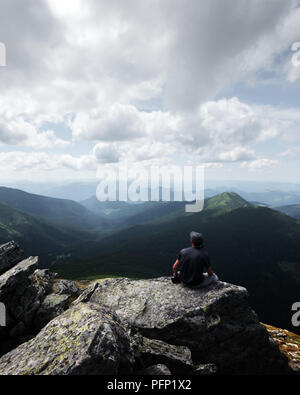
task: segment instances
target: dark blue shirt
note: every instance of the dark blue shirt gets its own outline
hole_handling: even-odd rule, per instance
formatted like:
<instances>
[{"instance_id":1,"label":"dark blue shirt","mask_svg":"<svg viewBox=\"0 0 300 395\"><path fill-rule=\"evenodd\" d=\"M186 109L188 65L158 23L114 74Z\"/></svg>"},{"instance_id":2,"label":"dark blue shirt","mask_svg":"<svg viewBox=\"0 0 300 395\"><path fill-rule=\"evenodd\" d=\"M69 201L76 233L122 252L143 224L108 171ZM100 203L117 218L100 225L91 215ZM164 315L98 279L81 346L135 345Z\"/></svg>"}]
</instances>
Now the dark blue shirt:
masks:
<instances>
[{"instance_id":1,"label":"dark blue shirt","mask_svg":"<svg viewBox=\"0 0 300 395\"><path fill-rule=\"evenodd\" d=\"M180 251L178 258L179 262L178 271L180 271L180 280L184 283L188 285L198 285L202 282L204 278L203 273L206 269L210 267L210 259L208 253L201 248L191 247L184 249Z\"/></svg>"}]
</instances>

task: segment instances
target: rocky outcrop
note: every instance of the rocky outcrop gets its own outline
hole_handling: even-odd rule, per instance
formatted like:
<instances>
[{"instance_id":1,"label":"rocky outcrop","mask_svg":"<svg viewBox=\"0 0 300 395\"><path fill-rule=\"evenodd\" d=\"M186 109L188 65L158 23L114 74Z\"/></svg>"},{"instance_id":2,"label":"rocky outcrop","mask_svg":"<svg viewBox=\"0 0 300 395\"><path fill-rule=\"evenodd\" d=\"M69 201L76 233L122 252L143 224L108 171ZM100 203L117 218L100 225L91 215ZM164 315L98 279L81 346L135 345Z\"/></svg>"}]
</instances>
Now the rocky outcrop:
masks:
<instances>
[{"instance_id":1,"label":"rocky outcrop","mask_svg":"<svg viewBox=\"0 0 300 395\"><path fill-rule=\"evenodd\" d=\"M40 305L40 288L32 280L32 276L37 267L38 257L31 257L21 262L0 276L0 302L4 304L6 308L6 327L1 329L1 334L2 338L14 338L19 337L25 333L26 329L31 323L35 313Z\"/></svg>"},{"instance_id":2,"label":"rocky outcrop","mask_svg":"<svg viewBox=\"0 0 300 395\"><path fill-rule=\"evenodd\" d=\"M193 374L196 375L201 375L205 376L210 375L214 375L216 374L218 370L216 365L214 364L200 364L194 368Z\"/></svg>"},{"instance_id":3,"label":"rocky outcrop","mask_svg":"<svg viewBox=\"0 0 300 395\"><path fill-rule=\"evenodd\" d=\"M85 304L80 303L53 320L33 339L23 344L0 359L0 375L76 375L109 374L130 374L134 361L130 346L130 340L117 315L105 307L89 303Z\"/></svg>"},{"instance_id":4,"label":"rocky outcrop","mask_svg":"<svg viewBox=\"0 0 300 395\"><path fill-rule=\"evenodd\" d=\"M50 294L45 297L40 306L37 312L34 320L33 327L37 330L42 328L51 320L64 312L69 306L69 302L70 296L68 295Z\"/></svg>"},{"instance_id":5,"label":"rocky outcrop","mask_svg":"<svg viewBox=\"0 0 300 395\"><path fill-rule=\"evenodd\" d=\"M6 314L6 327L0 327L0 334L1 338L0 347L0 355L36 334L53 318L60 314L67 309L72 301L80 294L80 290L75 283L68 281L60 280L56 280L55 275L48 270L38 270L38 257L31 257L17 263L17 257L21 256L18 248L14 260L15 265L11 268L0 275L0 303L5 306ZM3 261L12 262L12 253L10 248L2 249L2 255ZM7 243L16 248L15 243ZM5 251L8 253L5 259Z\"/></svg>"},{"instance_id":6,"label":"rocky outcrop","mask_svg":"<svg viewBox=\"0 0 300 395\"><path fill-rule=\"evenodd\" d=\"M153 365L160 364L168 366L172 374L187 374L192 373L193 369L193 362L191 358L191 352L187 347L183 346L177 346L170 344L164 342L160 340L146 338L139 335L138 346L135 351L136 364L144 367L145 368Z\"/></svg>"},{"instance_id":7,"label":"rocky outcrop","mask_svg":"<svg viewBox=\"0 0 300 395\"><path fill-rule=\"evenodd\" d=\"M300 335L296 334L284 329L274 327L274 326L264 324L271 336L276 342L282 352L286 355L289 360L289 364L293 369L296 373L300 374Z\"/></svg>"},{"instance_id":8,"label":"rocky outcrop","mask_svg":"<svg viewBox=\"0 0 300 395\"><path fill-rule=\"evenodd\" d=\"M18 262L18 248L13 244L2 250L2 262L10 262L9 269L0 275L0 302L6 306L6 327L0 327L0 375L28 375L121 374L125 373L166 375L175 374L211 375L216 374L281 374L292 373L287 357L280 350L277 343L289 354L293 355L295 367L295 351L299 343L285 332L288 341L285 347L269 335L274 332L260 323L254 311L250 308L246 289L228 283L218 282L204 289L191 289L180 284L174 284L166 277L147 280L133 280L125 278L109 279L93 283L82 292L74 281L57 279L55 274L46 269L38 270L38 258L34 257Z\"/></svg>"},{"instance_id":9,"label":"rocky outcrop","mask_svg":"<svg viewBox=\"0 0 300 395\"><path fill-rule=\"evenodd\" d=\"M57 279L55 274L46 269L42 270L37 270L34 274L34 281L40 284L40 285L44 290L44 294L32 324L33 331L36 333L46 325L51 320L64 312L76 298L80 295L81 291L73 281Z\"/></svg>"},{"instance_id":10,"label":"rocky outcrop","mask_svg":"<svg viewBox=\"0 0 300 395\"><path fill-rule=\"evenodd\" d=\"M7 243L6 244L0 245L0 275L10 269L21 261L23 256L23 252L20 248L18 244L13 241Z\"/></svg>"},{"instance_id":11,"label":"rocky outcrop","mask_svg":"<svg viewBox=\"0 0 300 395\"><path fill-rule=\"evenodd\" d=\"M266 329L259 321L254 311L249 307L247 292L244 288L226 283L219 282L205 289L191 289L180 284L175 285L171 283L170 279L165 277L148 280L108 279L85 290L78 300L85 300L102 305L107 305L144 337L160 340L169 344L188 347L191 351L194 364L216 364L219 373L234 373L238 374L247 373L290 373L286 358L270 338Z\"/></svg>"},{"instance_id":12,"label":"rocky outcrop","mask_svg":"<svg viewBox=\"0 0 300 395\"><path fill-rule=\"evenodd\" d=\"M67 280L59 279L53 283L52 289L53 293L57 294L58 295L69 295L75 298L80 295L80 290L78 286L73 281Z\"/></svg>"}]
</instances>

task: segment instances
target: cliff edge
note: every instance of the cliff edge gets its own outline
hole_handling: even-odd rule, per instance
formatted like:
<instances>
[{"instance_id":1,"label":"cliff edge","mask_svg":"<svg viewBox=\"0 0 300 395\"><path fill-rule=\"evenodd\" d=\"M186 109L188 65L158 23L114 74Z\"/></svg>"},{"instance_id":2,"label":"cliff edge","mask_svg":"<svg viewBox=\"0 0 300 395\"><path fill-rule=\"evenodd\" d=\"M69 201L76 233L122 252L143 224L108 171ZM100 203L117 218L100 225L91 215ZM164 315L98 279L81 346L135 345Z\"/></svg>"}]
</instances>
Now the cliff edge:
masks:
<instances>
[{"instance_id":1,"label":"cliff edge","mask_svg":"<svg viewBox=\"0 0 300 395\"><path fill-rule=\"evenodd\" d=\"M20 261L12 256L13 250L20 259L19 246L10 244L10 248L1 248L10 252L10 260L9 269L0 275L0 302L6 306L7 318L5 327L0 328L2 351L0 362L0 375L87 374L198 374L290 374L294 372L287 357L281 350L264 325L260 323L256 314L249 305L247 289L221 281L203 289L191 289L179 284L174 284L166 277L144 280L133 280L126 278L108 279L90 284L83 292L74 282L56 279L52 272L38 270L36 257Z\"/></svg>"}]
</instances>

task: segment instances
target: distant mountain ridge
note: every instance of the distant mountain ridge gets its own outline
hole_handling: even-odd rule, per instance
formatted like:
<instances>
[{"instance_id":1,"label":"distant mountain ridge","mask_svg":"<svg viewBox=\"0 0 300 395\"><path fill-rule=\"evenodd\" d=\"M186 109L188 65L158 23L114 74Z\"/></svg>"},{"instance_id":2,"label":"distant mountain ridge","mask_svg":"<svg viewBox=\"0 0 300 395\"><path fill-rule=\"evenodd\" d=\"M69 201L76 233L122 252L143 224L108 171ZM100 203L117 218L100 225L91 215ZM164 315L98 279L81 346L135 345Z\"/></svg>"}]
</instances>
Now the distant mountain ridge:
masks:
<instances>
[{"instance_id":1,"label":"distant mountain ridge","mask_svg":"<svg viewBox=\"0 0 300 395\"><path fill-rule=\"evenodd\" d=\"M248 201L257 201L263 204L275 207L280 206L295 204L300 204L300 191L289 191L273 190L262 192L251 192L235 189L234 191L244 198Z\"/></svg>"},{"instance_id":2,"label":"distant mountain ridge","mask_svg":"<svg viewBox=\"0 0 300 395\"><path fill-rule=\"evenodd\" d=\"M206 199L205 202L204 209L207 211L214 211L214 214L219 214L227 212L243 207L249 207L252 205L236 193L234 192L224 192L217 195Z\"/></svg>"},{"instance_id":3,"label":"distant mountain ridge","mask_svg":"<svg viewBox=\"0 0 300 395\"><path fill-rule=\"evenodd\" d=\"M130 202L110 201L100 202L96 196L81 202L81 204L91 211L98 215L105 220L112 226L131 226L158 218L169 214L184 208L186 202L168 202L164 201L154 202L140 202L136 203Z\"/></svg>"},{"instance_id":4,"label":"distant mountain ridge","mask_svg":"<svg viewBox=\"0 0 300 395\"><path fill-rule=\"evenodd\" d=\"M289 205L285 206L275 207L273 208L279 211L284 213L289 216L298 219L300 219L300 204L296 204L298 205Z\"/></svg>"},{"instance_id":5,"label":"distant mountain ridge","mask_svg":"<svg viewBox=\"0 0 300 395\"><path fill-rule=\"evenodd\" d=\"M13 188L0 187L0 243L4 243L12 239L14 239L23 245L25 252L30 252L40 256L42 265L47 265L52 261L64 256L72 245L85 242L96 239L100 234L106 230L103 220L78 203L68 200L56 199L29 193Z\"/></svg>"},{"instance_id":6,"label":"distant mountain ridge","mask_svg":"<svg viewBox=\"0 0 300 395\"><path fill-rule=\"evenodd\" d=\"M45 196L28 193L17 189L2 187L0 187L0 202L12 208L33 216L43 219L55 226L71 229L74 228L78 230L90 229L92 228L100 230L104 223L93 213L78 203L71 200L53 198Z\"/></svg>"},{"instance_id":7,"label":"distant mountain ridge","mask_svg":"<svg viewBox=\"0 0 300 395\"><path fill-rule=\"evenodd\" d=\"M300 271L300 222L270 208L252 205L235 193L223 193L205 200L204 210L200 213L186 214L183 209L146 223L123 229L86 246L81 245L71 252L71 258L62 263L55 265L54 270L64 277L74 278L96 278L104 275L125 276L140 278L170 275L179 250L189 245L189 233L192 229L204 233L205 245L211 256L213 267L223 280L243 285L249 289L251 302L263 320L278 326L290 327L290 309L295 300L300 298L300 289L298 280ZM90 258L86 259L88 253Z\"/></svg>"},{"instance_id":8,"label":"distant mountain ridge","mask_svg":"<svg viewBox=\"0 0 300 395\"><path fill-rule=\"evenodd\" d=\"M45 260L48 252L50 251L60 253L66 248L70 248L70 244L74 243L76 239L78 243L81 239L81 234L72 233L72 237L68 233L54 227L41 219L38 219L30 215L21 212L1 203L0 204L0 244L5 243L13 239L22 244L26 253L30 251L34 254L40 255Z\"/></svg>"}]
</instances>

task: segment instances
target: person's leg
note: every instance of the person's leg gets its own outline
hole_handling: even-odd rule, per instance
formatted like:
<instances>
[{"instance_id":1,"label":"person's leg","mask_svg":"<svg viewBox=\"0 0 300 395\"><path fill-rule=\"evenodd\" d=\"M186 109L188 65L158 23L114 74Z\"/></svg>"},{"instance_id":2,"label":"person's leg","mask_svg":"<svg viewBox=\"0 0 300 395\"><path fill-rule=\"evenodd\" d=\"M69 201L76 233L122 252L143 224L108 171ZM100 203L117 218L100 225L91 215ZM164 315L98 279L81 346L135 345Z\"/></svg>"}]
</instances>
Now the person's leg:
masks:
<instances>
[{"instance_id":1,"label":"person's leg","mask_svg":"<svg viewBox=\"0 0 300 395\"><path fill-rule=\"evenodd\" d=\"M203 282L199 285L199 288L202 288L214 283L219 280L217 275L214 272L213 276L210 276L206 273L204 273L204 278Z\"/></svg>"},{"instance_id":2,"label":"person's leg","mask_svg":"<svg viewBox=\"0 0 300 395\"><path fill-rule=\"evenodd\" d=\"M193 289L197 289L207 287L207 286L216 282L220 279L218 277L214 272L213 276L210 276L206 273L204 273L203 276L204 276L204 280L198 285L190 285L184 284L182 281L181 284L182 286L187 287Z\"/></svg>"}]
</instances>

